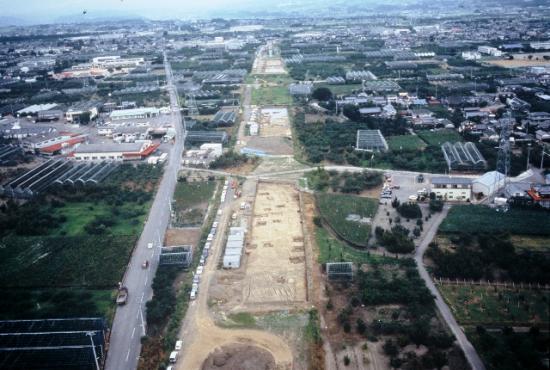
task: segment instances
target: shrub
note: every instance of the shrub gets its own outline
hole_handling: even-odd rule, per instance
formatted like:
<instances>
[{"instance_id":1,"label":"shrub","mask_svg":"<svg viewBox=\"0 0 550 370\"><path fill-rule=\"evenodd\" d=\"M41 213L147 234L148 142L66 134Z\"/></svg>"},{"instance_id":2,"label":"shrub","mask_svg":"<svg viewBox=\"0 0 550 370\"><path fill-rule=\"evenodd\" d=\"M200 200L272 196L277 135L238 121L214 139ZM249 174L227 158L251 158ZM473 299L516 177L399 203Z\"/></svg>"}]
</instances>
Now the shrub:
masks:
<instances>
[{"instance_id":1,"label":"shrub","mask_svg":"<svg viewBox=\"0 0 550 370\"><path fill-rule=\"evenodd\" d=\"M397 210L402 217L411 218L420 218L422 217L422 213L420 208L418 204L414 203L403 203L397 207Z\"/></svg>"}]
</instances>

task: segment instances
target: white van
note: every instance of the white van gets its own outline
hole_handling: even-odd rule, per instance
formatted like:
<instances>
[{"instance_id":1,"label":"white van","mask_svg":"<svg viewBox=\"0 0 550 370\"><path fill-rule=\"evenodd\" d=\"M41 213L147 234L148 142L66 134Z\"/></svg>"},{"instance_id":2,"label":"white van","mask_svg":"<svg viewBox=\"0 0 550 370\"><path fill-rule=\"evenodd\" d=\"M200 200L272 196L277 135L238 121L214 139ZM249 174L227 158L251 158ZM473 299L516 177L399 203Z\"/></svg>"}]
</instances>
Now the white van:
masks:
<instances>
[{"instance_id":1,"label":"white van","mask_svg":"<svg viewBox=\"0 0 550 370\"><path fill-rule=\"evenodd\" d=\"M192 290L190 294L190 298L191 300L195 300L196 298L196 294L197 292L193 290Z\"/></svg>"},{"instance_id":2,"label":"white van","mask_svg":"<svg viewBox=\"0 0 550 370\"><path fill-rule=\"evenodd\" d=\"M172 363L176 363L178 356L178 351L172 351L169 358L169 362Z\"/></svg>"},{"instance_id":3,"label":"white van","mask_svg":"<svg viewBox=\"0 0 550 370\"><path fill-rule=\"evenodd\" d=\"M177 342L176 340L175 347L175 351L177 351L181 350L183 342L182 340L178 340Z\"/></svg>"}]
</instances>

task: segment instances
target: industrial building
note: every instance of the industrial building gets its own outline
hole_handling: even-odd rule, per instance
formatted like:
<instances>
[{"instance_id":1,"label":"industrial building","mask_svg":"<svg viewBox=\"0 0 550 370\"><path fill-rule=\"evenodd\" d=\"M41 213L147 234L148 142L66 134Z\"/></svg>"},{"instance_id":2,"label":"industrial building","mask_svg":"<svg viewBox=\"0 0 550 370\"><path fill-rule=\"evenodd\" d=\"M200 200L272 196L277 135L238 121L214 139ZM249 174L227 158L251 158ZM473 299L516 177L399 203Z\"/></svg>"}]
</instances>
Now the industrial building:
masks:
<instances>
[{"instance_id":1,"label":"industrial building","mask_svg":"<svg viewBox=\"0 0 550 370\"><path fill-rule=\"evenodd\" d=\"M505 176L501 173L497 171L491 171L486 173L482 176L476 179L472 183L472 192L477 195L484 196L491 196L497 192L501 188L505 185Z\"/></svg>"},{"instance_id":2,"label":"industrial building","mask_svg":"<svg viewBox=\"0 0 550 370\"><path fill-rule=\"evenodd\" d=\"M81 145L72 153L71 158L77 161L117 161L140 160L145 158L154 152L158 148L158 144L152 144L151 141L146 140L142 142L127 143L89 144L85 144Z\"/></svg>"},{"instance_id":3,"label":"industrial building","mask_svg":"<svg viewBox=\"0 0 550 370\"><path fill-rule=\"evenodd\" d=\"M87 123L82 121L84 116L89 115L87 120L94 120L98 116L101 103L93 101L85 101L74 104L70 107L65 114L66 119L68 123Z\"/></svg>"},{"instance_id":4,"label":"industrial building","mask_svg":"<svg viewBox=\"0 0 550 370\"><path fill-rule=\"evenodd\" d=\"M432 177L431 182L431 192L435 193L437 199L448 201L468 201L471 199L472 191L472 180L468 178L443 176L439 177Z\"/></svg>"},{"instance_id":5,"label":"industrial building","mask_svg":"<svg viewBox=\"0 0 550 370\"><path fill-rule=\"evenodd\" d=\"M358 130L357 133L356 147L355 150L376 152L387 151L388 149L388 145L380 130Z\"/></svg>"},{"instance_id":6,"label":"industrial building","mask_svg":"<svg viewBox=\"0 0 550 370\"><path fill-rule=\"evenodd\" d=\"M193 144L206 143L226 143L228 140L228 134L224 131L188 131L186 134L186 141Z\"/></svg>"},{"instance_id":7,"label":"industrial building","mask_svg":"<svg viewBox=\"0 0 550 370\"><path fill-rule=\"evenodd\" d=\"M120 120L139 119L145 119L160 116L160 109L151 107L141 107L143 108L126 109L120 110L116 110L110 113L110 119L114 121Z\"/></svg>"}]
</instances>

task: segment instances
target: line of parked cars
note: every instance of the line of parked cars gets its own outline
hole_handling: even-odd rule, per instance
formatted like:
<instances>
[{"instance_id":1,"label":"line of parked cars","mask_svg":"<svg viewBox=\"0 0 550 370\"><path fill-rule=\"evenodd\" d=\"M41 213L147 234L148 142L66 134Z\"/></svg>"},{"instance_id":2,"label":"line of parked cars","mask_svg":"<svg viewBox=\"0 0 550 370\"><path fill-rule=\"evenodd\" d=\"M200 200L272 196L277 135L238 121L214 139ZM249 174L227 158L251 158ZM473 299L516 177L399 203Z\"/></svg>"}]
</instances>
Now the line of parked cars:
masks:
<instances>
[{"instance_id":1,"label":"line of parked cars","mask_svg":"<svg viewBox=\"0 0 550 370\"><path fill-rule=\"evenodd\" d=\"M173 364L176 363L179 356L179 351L181 350L183 343L184 342L180 339L176 341L174 349L170 354L169 359L169 363ZM173 366L169 366L165 369L168 370L172 370L174 369Z\"/></svg>"}]
</instances>

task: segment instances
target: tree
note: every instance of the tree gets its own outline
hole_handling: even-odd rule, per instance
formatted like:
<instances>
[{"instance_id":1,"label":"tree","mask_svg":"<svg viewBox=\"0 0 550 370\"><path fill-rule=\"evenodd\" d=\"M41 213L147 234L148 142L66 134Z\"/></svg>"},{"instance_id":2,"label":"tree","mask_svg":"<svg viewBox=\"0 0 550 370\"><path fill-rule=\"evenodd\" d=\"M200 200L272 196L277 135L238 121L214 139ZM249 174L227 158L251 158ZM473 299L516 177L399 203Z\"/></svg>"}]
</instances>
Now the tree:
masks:
<instances>
[{"instance_id":1,"label":"tree","mask_svg":"<svg viewBox=\"0 0 550 370\"><path fill-rule=\"evenodd\" d=\"M332 92L329 88L325 87L319 87L314 90L312 94L312 97L320 101L327 101L332 99Z\"/></svg>"},{"instance_id":2,"label":"tree","mask_svg":"<svg viewBox=\"0 0 550 370\"><path fill-rule=\"evenodd\" d=\"M441 212L443 209L444 204L442 200L432 199L430 199L429 206L430 211L435 212Z\"/></svg>"}]
</instances>

